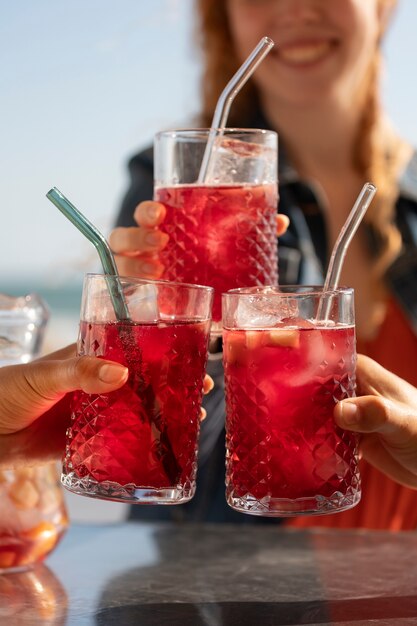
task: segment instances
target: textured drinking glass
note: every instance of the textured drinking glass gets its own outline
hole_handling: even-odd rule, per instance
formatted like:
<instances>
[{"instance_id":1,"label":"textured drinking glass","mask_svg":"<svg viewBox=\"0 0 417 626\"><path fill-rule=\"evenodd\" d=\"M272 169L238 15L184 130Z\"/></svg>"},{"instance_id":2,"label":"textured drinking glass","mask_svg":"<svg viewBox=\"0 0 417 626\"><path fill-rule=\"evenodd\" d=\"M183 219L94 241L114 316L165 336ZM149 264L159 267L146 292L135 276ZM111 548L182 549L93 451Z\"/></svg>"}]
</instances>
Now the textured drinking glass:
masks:
<instances>
[{"instance_id":1,"label":"textured drinking glass","mask_svg":"<svg viewBox=\"0 0 417 626\"><path fill-rule=\"evenodd\" d=\"M90 395L80 391L73 394L71 424L67 434L67 444L61 480L65 487L78 494L112 500L149 504L177 504L191 500L195 491L196 463L201 403L209 334L213 291L210 287L118 277L129 310L130 321L116 321L108 283L111 276L86 275L83 291L78 349L78 355L90 355L116 361L128 367L130 377L121 389L103 395Z\"/></svg>"},{"instance_id":2,"label":"textured drinking glass","mask_svg":"<svg viewBox=\"0 0 417 626\"><path fill-rule=\"evenodd\" d=\"M53 463L39 466L0 470L0 573L22 571L43 560L54 548L67 528L68 520L62 491L59 481L57 466ZM15 298L5 294L0 294L0 366L5 366L25 363L38 356L48 318L48 310L42 299L36 293Z\"/></svg>"},{"instance_id":3,"label":"textured drinking glass","mask_svg":"<svg viewBox=\"0 0 417 626\"><path fill-rule=\"evenodd\" d=\"M237 511L264 516L284 516L333 513L353 507L360 501L360 480L358 468L357 435L337 427L333 418L334 405L339 401L355 395L355 371L356 361L353 290L342 288L322 293L321 288L288 286L280 288L268 287L236 290L223 295L224 357L227 414L226 423L227 443L226 496L228 504ZM327 321L318 321L317 312L320 302L329 312Z\"/></svg>"},{"instance_id":4,"label":"textured drinking glass","mask_svg":"<svg viewBox=\"0 0 417 626\"><path fill-rule=\"evenodd\" d=\"M15 297L0 293L0 366L11 365L19 363L26 363L36 357L39 353L49 315L48 308L40 296L36 294Z\"/></svg>"},{"instance_id":5,"label":"textured drinking glass","mask_svg":"<svg viewBox=\"0 0 417 626\"><path fill-rule=\"evenodd\" d=\"M277 283L277 252L276 219L278 198L277 191L277 136L275 132L255 129L226 129L217 132L208 170L203 183L197 181L210 130L206 129L162 131L155 136L155 164L154 199L166 205L166 216L160 228L169 235L169 240L160 257L165 269L162 277L171 280L208 285L215 289L213 312L214 329L221 330L221 293L237 287Z\"/></svg>"},{"instance_id":6,"label":"textured drinking glass","mask_svg":"<svg viewBox=\"0 0 417 626\"><path fill-rule=\"evenodd\" d=\"M42 561L56 546L63 535L68 525L68 519L56 463L43 465L0 471L0 573L24 570Z\"/></svg>"}]
</instances>

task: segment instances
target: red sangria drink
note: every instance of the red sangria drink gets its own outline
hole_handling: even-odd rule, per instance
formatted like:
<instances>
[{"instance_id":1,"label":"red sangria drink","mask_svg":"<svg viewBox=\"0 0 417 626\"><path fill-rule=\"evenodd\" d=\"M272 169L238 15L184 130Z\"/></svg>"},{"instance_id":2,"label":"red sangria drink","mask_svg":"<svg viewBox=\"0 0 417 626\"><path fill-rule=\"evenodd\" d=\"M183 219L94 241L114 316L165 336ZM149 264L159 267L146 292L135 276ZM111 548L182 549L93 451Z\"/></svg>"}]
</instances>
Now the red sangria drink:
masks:
<instances>
[{"instance_id":1,"label":"red sangria drink","mask_svg":"<svg viewBox=\"0 0 417 626\"><path fill-rule=\"evenodd\" d=\"M221 293L242 286L277 284L277 240L276 233L277 189L275 184L262 185L228 186L208 186L188 185L155 189L155 199L165 205L167 212L161 229L169 235L169 242L160 255L165 268L164 277L169 280L208 285L214 287L213 321L221 321Z\"/></svg>"},{"instance_id":2,"label":"red sangria drink","mask_svg":"<svg viewBox=\"0 0 417 626\"><path fill-rule=\"evenodd\" d=\"M215 290L213 312L214 330L221 330L221 295L224 291L243 286L277 284L277 252L276 217L278 200L277 187L277 137L275 132L252 129L227 129L217 131L213 141L209 166L202 178L201 166L209 137L209 130L193 130L159 132L155 139L155 176L154 199L165 205L166 215L160 228L169 235L169 240L160 257L164 267L163 278L212 286Z\"/></svg>"},{"instance_id":3,"label":"red sangria drink","mask_svg":"<svg viewBox=\"0 0 417 626\"><path fill-rule=\"evenodd\" d=\"M80 324L78 351L79 355L92 355L121 363L130 369L128 380L120 389L107 394L93 395L80 391L73 394L71 426L68 430L62 480L64 486L76 493L114 500L142 503L174 504L189 501L195 493L196 466L201 404L210 324L211 289L170 283L120 279L132 319L126 321L104 320L102 311L92 316L91 302L97 293L97 283L101 283L101 300L106 299L102 276L88 276L84 292L93 292Z\"/></svg>"},{"instance_id":4,"label":"red sangria drink","mask_svg":"<svg viewBox=\"0 0 417 626\"><path fill-rule=\"evenodd\" d=\"M224 356L227 416L226 420L227 452L226 498L230 506L240 511L256 515L279 516L332 513L352 507L360 501L360 486L356 434L341 429L334 423L333 412L336 402L355 395L355 374L356 356L352 290L336 290L330 300L331 316L326 320L316 318L320 292L298 287L294 293L286 289L248 295L248 290L238 290L224 296Z\"/></svg>"}]
</instances>

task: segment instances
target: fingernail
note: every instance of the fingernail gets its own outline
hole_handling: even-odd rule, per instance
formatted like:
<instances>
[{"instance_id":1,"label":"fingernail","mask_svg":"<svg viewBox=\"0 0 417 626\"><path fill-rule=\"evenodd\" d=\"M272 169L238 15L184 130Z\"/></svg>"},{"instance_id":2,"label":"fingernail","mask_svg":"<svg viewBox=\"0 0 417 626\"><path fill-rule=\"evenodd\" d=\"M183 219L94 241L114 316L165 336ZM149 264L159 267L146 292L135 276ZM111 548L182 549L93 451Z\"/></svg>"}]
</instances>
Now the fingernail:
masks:
<instances>
[{"instance_id":1,"label":"fingernail","mask_svg":"<svg viewBox=\"0 0 417 626\"><path fill-rule=\"evenodd\" d=\"M358 408L354 403L345 401L341 403L342 414L342 418L343 422L347 425L354 425L358 423Z\"/></svg>"},{"instance_id":2,"label":"fingernail","mask_svg":"<svg viewBox=\"0 0 417 626\"><path fill-rule=\"evenodd\" d=\"M147 209L147 215L150 220L154 220L158 218L159 214L159 207L153 205L149 205Z\"/></svg>"},{"instance_id":3,"label":"fingernail","mask_svg":"<svg viewBox=\"0 0 417 626\"><path fill-rule=\"evenodd\" d=\"M154 245L156 246L160 244L160 240L161 240L160 234L159 234L155 232L151 232L146 235L145 240L149 245Z\"/></svg>"},{"instance_id":4,"label":"fingernail","mask_svg":"<svg viewBox=\"0 0 417 626\"><path fill-rule=\"evenodd\" d=\"M128 373L128 369L122 365L114 364L106 364L100 367L99 374L99 379L103 382L109 384L117 383L127 379Z\"/></svg>"}]
</instances>

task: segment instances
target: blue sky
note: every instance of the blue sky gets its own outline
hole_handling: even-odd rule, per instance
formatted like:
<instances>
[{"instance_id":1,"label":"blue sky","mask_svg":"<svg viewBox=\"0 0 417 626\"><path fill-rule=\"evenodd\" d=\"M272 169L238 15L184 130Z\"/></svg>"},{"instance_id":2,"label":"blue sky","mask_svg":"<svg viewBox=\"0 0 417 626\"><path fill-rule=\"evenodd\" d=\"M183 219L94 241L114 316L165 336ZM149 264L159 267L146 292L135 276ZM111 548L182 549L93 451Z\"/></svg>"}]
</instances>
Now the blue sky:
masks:
<instances>
[{"instance_id":1,"label":"blue sky","mask_svg":"<svg viewBox=\"0 0 417 626\"><path fill-rule=\"evenodd\" d=\"M55 185L107 234L112 224L127 181L126 162L129 156L152 139L154 132L164 127L184 124L198 109L198 59L192 45L191 0L72 0L68 3L49 0L20 0L16 2L3 2L0 12L0 55L4 62L0 79L1 106L0 127L0 202L2 218L0 233L0 285L7 278L61 285L72 280L78 281L84 272L98 269L94 250L44 196L49 188ZM386 67L384 98L389 113L399 131L417 146L417 126L415 119L417 96L412 70L417 56L415 29L417 22L417 1L402 0L385 45Z\"/></svg>"}]
</instances>

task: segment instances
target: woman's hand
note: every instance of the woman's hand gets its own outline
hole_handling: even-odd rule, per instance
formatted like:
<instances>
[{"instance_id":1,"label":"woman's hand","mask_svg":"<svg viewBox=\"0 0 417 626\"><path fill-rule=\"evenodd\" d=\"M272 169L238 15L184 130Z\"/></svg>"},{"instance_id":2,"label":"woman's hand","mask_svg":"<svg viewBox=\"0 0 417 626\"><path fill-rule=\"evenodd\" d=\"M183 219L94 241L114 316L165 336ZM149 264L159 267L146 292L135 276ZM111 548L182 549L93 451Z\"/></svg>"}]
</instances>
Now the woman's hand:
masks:
<instances>
[{"instance_id":1,"label":"woman's hand","mask_svg":"<svg viewBox=\"0 0 417 626\"><path fill-rule=\"evenodd\" d=\"M118 227L111 232L109 238L109 244L115 254L115 258L119 273L125 276L135 276L150 279L156 279L161 278L164 268L159 259L159 253L167 244L169 236L158 228L165 218L166 211L163 204L152 201L144 201L137 206L133 217L139 227Z\"/></svg>"},{"instance_id":2,"label":"woman's hand","mask_svg":"<svg viewBox=\"0 0 417 626\"><path fill-rule=\"evenodd\" d=\"M75 344L55 353L27 364L8 366L0 368L0 469L13 467L23 464L31 464L59 459L62 455L65 447L65 434L70 421L70 397L68 393L79 389L89 394L108 393L121 387L128 379L128 369L122 365L114 362L87 356L76 357ZM207 375L204 380L204 393L208 393L213 387L213 380ZM201 418L205 418L205 412L202 408Z\"/></svg>"},{"instance_id":3,"label":"woman's hand","mask_svg":"<svg viewBox=\"0 0 417 626\"><path fill-rule=\"evenodd\" d=\"M417 389L402 379L388 371L371 359L362 355L358 355L357 372L357 392L359 397L345 400L336 405L334 414L337 424L345 429L361 433L360 448L363 458L394 480L404 485L417 489Z\"/></svg>"},{"instance_id":4,"label":"woman's hand","mask_svg":"<svg viewBox=\"0 0 417 626\"><path fill-rule=\"evenodd\" d=\"M87 393L106 393L121 387L127 380L129 370L120 364L92 357L75 357L75 344L60 351L27 364L0 367L0 467L10 467L25 463L30 464L56 459L61 456L65 447L65 433L70 421L69 392L81 389Z\"/></svg>"},{"instance_id":5,"label":"woman's hand","mask_svg":"<svg viewBox=\"0 0 417 626\"><path fill-rule=\"evenodd\" d=\"M169 236L158 228L165 218L166 212L164 205L154 201L144 201L137 206L134 215L134 219L139 227L117 227L110 233L109 242L114 253L119 272L123 276L136 276L151 279L161 278L164 268L159 259L159 253L167 245ZM289 220L287 216L277 213L277 236L284 234L288 228Z\"/></svg>"}]
</instances>

